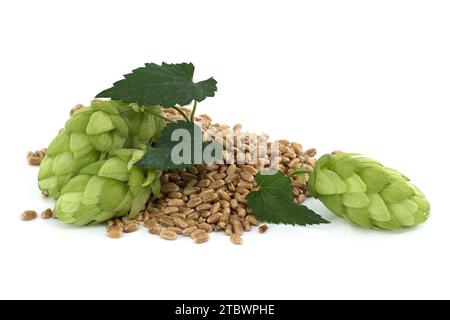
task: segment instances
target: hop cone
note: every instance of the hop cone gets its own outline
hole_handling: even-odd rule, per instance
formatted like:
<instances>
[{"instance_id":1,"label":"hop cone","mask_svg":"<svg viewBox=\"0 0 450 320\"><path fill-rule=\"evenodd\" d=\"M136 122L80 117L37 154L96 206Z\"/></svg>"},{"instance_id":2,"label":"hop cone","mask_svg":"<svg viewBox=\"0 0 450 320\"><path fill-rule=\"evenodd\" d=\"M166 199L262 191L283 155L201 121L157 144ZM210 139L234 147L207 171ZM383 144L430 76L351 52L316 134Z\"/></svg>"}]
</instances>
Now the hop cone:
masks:
<instances>
[{"instance_id":1,"label":"hop cone","mask_svg":"<svg viewBox=\"0 0 450 320\"><path fill-rule=\"evenodd\" d=\"M124 216L128 214L132 217L136 215L143 209L152 192L157 195L160 189L160 182L155 171L132 166L143 156L144 152L140 150L128 149L119 149L111 152L109 160L99 160L83 168L78 175L71 179L63 188L56 204L55 213L56 217L65 223L77 225L83 225L99 223L114 217Z\"/></svg>"},{"instance_id":2,"label":"hop cone","mask_svg":"<svg viewBox=\"0 0 450 320\"><path fill-rule=\"evenodd\" d=\"M129 135L126 141L125 146L129 148L136 148L142 145L148 146L153 140L158 138L161 131L163 129L164 123L162 119L154 115L161 115L161 108L158 106L151 106L139 107L135 104L131 104L129 109L123 112L123 117L129 129Z\"/></svg>"},{"instance_id":3,"label":"hop cone","mask_svg":"<svg viewBox=\"0 0 450 320\"><path fill-rule=\"evenodd\" d=\"M425 197L418 188L411 183L408 178L394 170L385 167L373 160L356 154L341 153L334 155L324 155L317 162L314 170L309 177L309 191L328 208L337 215L343 217L353 224L366 228L378 228L392 230L415 226L426 221L429 215L430 207Z\"/></svg>"},{"instance_id":4,"label":"hop cone","mask_svg":"<svg viewBox=\"0 0 450 320\"><path fill-rule=\"evenodd\" d=\"M86 165L98 160L102 154L116 148L122 147L128 135L128 128L125 122L118 113L120 109L124 106L114 101L98 101L93 101L92 106L77 111L66 123L64 130L50 143L46 156L41 164L38 179L39 188L47 193L54 198L58 198L61 188Z\"/></svg>"},{"instance_id":5,"label":"hop cone","mask_svg":"<svg viewBox=\"0 0 450 320\"><path fill-rule=\"evenodd\" d=\"M146 107L148 111L144 111L119 101L109 101L93 100L92 105L76 112L67 122L63 131L53 140L48 148L47 154L41 165L38 178L39 182L39 188L54 198L58 198L61 189L71 178L78 174L80 170L88 164L107 157L109 151L123 147L136 148L143 144L147 145L154 138L159 135L163 125L162 121L151 113L160 114L160 107Z\"/></svg>"}]
</instances>

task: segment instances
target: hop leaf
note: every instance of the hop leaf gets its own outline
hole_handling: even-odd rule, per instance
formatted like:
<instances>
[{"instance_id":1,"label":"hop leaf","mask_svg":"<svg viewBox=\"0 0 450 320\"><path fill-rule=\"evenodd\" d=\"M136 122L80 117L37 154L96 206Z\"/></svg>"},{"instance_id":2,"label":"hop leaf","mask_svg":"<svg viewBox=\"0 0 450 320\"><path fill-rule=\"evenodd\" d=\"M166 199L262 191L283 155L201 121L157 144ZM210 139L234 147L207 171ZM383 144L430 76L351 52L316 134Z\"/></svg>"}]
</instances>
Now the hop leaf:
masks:
<instances>
[{"instance_id":1,"label":"hop leaf","mask_svg":"<svg viewBox=\"0 0 450 320\"><path fill-rule=\"evenodd\" d=\"M96 97L110 98L114 100L120 100L130 103L137 103L140 105L159 105L163 107L173 107L176 105L187 105L193 100L200 102L207 97L213 97L217 88L217 82L212 78L196 83L192 81L195 68L192 63L169 64L165 63L158 65L150 62L143 67L133 70L132 73L125 75L123 79L117 82L110 88L99 93Z\"/></svg>"},{"instance_id":2,"label":"hop leaf","mask_svg":"<svg viewBox=\"0 0 450 320\"><path fill-rule=\"evenodd\" d=\"M289 178L280 172L274 174L259 174L255 177L259 187L259 191L250 193L247 197L247 205L259 219L273 223L279 223L297 225L311 225L315 224L328 223L328 221L324 219L305 206L295 203L293 199L291 182Z\"/></svg>"}]
</instances>

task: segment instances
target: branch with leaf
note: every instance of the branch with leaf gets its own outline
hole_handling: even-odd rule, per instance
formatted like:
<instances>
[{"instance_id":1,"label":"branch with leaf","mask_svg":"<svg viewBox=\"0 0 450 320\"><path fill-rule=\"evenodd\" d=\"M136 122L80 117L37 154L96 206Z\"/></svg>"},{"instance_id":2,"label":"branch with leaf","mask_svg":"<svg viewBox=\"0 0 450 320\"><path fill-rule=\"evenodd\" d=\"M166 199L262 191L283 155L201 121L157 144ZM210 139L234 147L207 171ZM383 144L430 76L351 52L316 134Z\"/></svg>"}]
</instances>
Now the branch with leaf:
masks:
<instances>
[{"instance_id":1,"label":"branch with leaf","mask_svg":"<svg viewBox=\"0 0 450 320\"><path fill-rule=\"evenodd\" d=\"M195 67L190 63L170 64L164 63L160 65L150 63L141 68L136 69L117 82L110 88L98 94L97 98L109 98L129 103L134 103L142 107L158 105L164 108L174 108L185 120L175 122L164 117L169 124L162 130L159 140L155 145L150 145L143 158L135 166L148 167L160 170L168 170L185 168L205 162L204 155L199 163L192 152L189 161L181 163L175 163L170 155L179 142L172 140L174 131L181 129L189 133L191 138L189 142L191 150L203 150L211 146L212 142L203 141L197 137L201 130L194 122L197 104L208 97L214 97L217 87L217 82L212 78L198 82L193 81ZM255 215L263 221L296 225L319 224L328 222L306 207L295 203L292 196L291 179L280 172L272 175L265 175L260 173L255 177L259 187L259 191L250 193L247 197L248 205ZM190 117L179 107L193 103L192 113ZM222 159L216 154L216 159Z\"/></svg>"}]
</instances>

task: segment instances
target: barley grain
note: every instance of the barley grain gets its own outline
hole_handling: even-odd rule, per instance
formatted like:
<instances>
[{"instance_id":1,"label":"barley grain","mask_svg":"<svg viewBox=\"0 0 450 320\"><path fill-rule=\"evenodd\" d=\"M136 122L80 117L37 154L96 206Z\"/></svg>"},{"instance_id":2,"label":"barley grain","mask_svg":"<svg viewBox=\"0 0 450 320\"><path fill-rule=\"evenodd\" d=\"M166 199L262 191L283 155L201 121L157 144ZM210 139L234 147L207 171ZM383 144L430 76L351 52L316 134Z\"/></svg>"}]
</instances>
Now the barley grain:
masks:
<instances>
[{"instance_id":1,"label":"barley grain","mask_svg":"<svg viewBox=\"0 0 450 320\"><path fill-rule=\"evenodd\" d=\"M112 227L107 229L107 233L108 237L113 238L119 238L123 235L122 234L121 230L117 228Z\"/></svg>"},{"instance_id":2,"label":"barley grain","mask_svg":"<svg viewBox=\"0 0 450 320\"><path fill-rule=\"evenodd\" d=\"M251 192L247 189L240 187L236 187L235 190L235 192L245 196L249 193Z\"/></svg>"},{"instance_id":3,"label":"barley grain","mask_svg":"<svg viewBox=\"0 0 450 320\"><path fill-rule=\"evenodd\" d=\"M199 197L195 196L197 197L194 197L187 202L187 207L189 208L193 208L199 206L201 203L202 205L203 200Z\"/></svg>"},{"instance_id":4,"label":"barley grain","mask_svg":"<svg viewBox=\"0 0 450 320\"><path fill-rule=\"evenodd\" d=\"M20 217L22 221L29 221L35 219L37 216L37 212L33 210L27 210L23 212Z\"/></svg>"},{"instance_id":5,"label":"barley grain","mask_svg":"<svg viewBox=\"0 0 450 320\"><path fill-rule=\"evenodd\" d=\"M188 225L188 227L197 226L199 222L198 221L199 217L197 220L190 219L186 220L186 221Z\"/></svg>"},{"instance_id":6,"label":"barley grain","mask_svg":"<svg viewBox=\"0 0 450 320\"><path fill-rule=\"evenodd\" d=\"M213 174L212 175L211 177L215 180L213 181L221 180L225 179L227 175L224 173L217 172Z\"/></svg>"},{"instance_id":7,"label":"barley grain","mask_svg":"<svg viewBox=\"0 0 450 320\"><path fill-rule=\"evenodd\" d=\"M251 174L246 171L242 171L240 175L241 175L241 178L245 181L249 182L253 182L255 179Z\"/></svg>"},{"instance_id":8,"label":"barley grain","mask_svg":"<svg viewBox=\"0 0 450 320\"><path fill-rule=\"evenodd\" d=\"M187 219L191 219L196 220L199 218L200 214L197 212L194 212L190 213L188 216L187 214Z\"/></svg>"},{"instance_id":9,"label":"barley grain","mask_svg":"<svg viewBox=\"0 0 450 320\"><path fill-rule=\"evenodd\" d=\"M245 221L246 220L252 224L252 225L256 226L260 224L259 220L254 216L253 215L249 215L245 217Z\"/></svg>"},{"instance_id":10,"label":"barley grain","mask_svg":"<svg viewBox=\"0 0 450 320\"><path fill-rule=\"evenodd\" d=\"M314 148L312 148L307 150L306 149L305 154L310 157L314 157L317 153L317 150Z\"/></svg>"},{"instance_id":11,"label":"barley grain","mask_svg":"<svg viewBox=\"0 0 450 320\"><path fill-rule=\"evenodd\" d=\"M237 245L241 245L243 244L243 240L239 234L234 233L234 234L231 235L230 239L232 243Z\"/></svg>"},{"instance_id":12,"label":"barley grain","mask_svg":"<svg viewBox=\"0 0 450 320\"><path fill-rule=\"evenodd\" d=\"M247 202L246 197L241 195L238 195L235 197L238 202L238 203L245 204L246 206Z\"/></svg>"},{"instance_id":13,"label":"barley grain","mask_svg":"<svg viewBox=\"0 0 450 320\"><path fill-rule=\"evenodd\" d=\"M179 212L179 208L178 207L174 207L171 206L164 208L164 214L168 215Z\"/></svg>"},{"instance_id":14,"label":"barley grain","mask_svg":"<svg viewBox=\"0 0 450 320\"><path fill-rule=\"evenodd\" d=\"M292 147L294 151L297 155L301 155L303 152L302 146L300 144L296 143L292 143Z\"/></svg>"},{"instance_id":15,"label":"barley grain","mask_svg":"<svg viewBox=\"0 0 450 320\"><path fill-rule=\"evenodd\" d=\"M188 227L188 223L184 220L178 217L174 217L176 218L173 218L173 221L175 226L183 229Z\"/></svg>"},{"instance_id":16,"label":"barley grain","mask_svg":"<svg viewBox=\"0 0 450 320\"><path fill-rule=\"evenodd\" d=\"M147 228L155 227L159 224L155 223L157 222L151 219L148 219L144 221L144 226Z\"/></svg>"},{"instance_id":17,"label":"barley grain","mask_svg":"<svg viewBox=\"0 0 450 320\"><path fill-rule=\"evenodd\" d=\"M240 188L246 189L248 190L252 190L253 186L253 184L252 183L241 181L243 182L240 182L236 185Z\"/></svg>"},{"instance_id":18,"label":"barley grain","mask_svg":"<svg viewBox=\"0 0 450 320\"><path fill-rule=\"evenodd\" d=\"M181 235L183 230L182 228L178 227L168 227L167 230L172 231L179 235Z\"/></svg>"},{"instance_id":19,"label":"barley grain","mask_svg":"<svg viewBox=\"0 0 450 320\"><path fill-rule=\"evenodd\" d=\"M247 232L251 230L251 225L249 221L245 220L242 222L243 230Z\"/></svg>"},{"instance_id":20,"label":"barley grain","mask_svg":"<svg viewBox=\"0 0 450 320\"><path fill-rule=\"evenodd\" d=\"M218 193L219 199L224 200L228 202L231 200L230 196L223 190L218 190L217 195Z\"/></svg>"},{"instance_id":21,"label":"barley grain","mask_svg":"<svg viewBox=\"0 0 450 320\"><path fill-rule=\"evenodd\" d=\"M218 222L222 216L222 214L218 213L217 213L210 215L207 219L207 223L214 224Z\"/></svg>"},{"instance_id":22,"label":"barley grain","mask_svg":"<svg viewBox=\"0 0 450 320\"><path fill-rule=\"evenodd\" d=\"M218 195L219 194L215 193L210 192L203 196L203 201L206 202L217 202L219 199Z\"/></svg>"},{"instance_id":23,"label":"barley grain","mask_svg":"<svg viewBox=\"0 0 450 320\"><path fill-rule=\"evenodd\" d=\"M41 217L44 219L48 219L53 218L53 213L52 209L49 208L45 210L41 213Z\"/></svg>"},{"instance_id":24,"label":"barley grain","mask_svg":"<svg viewBox=\"0 0 450 320\"><path fill-rule=\"evenodd\" d=\"M165 193L178 192L180 188L179 186L174 183L166 183L161 186L161 192Z\"/></svg>"},{"instance_id":25,"label":"barley grain","mask_svg":"<svg viewBox=\"0 0 450 320\"><path fill-rule=\"evenodd\" d=\"M159 234L161 238L162 238L166 240L176 240L177 238L177 233L173 231L169 230L162 230L160 234Z\"/></svg>"},{"instance_id":26,"label":"barley grain","mask_svg":"<svg viewBox=\"0 0 450 320\"><path fill-rule=\"evenodd\" d=\"M221 206L221 208L225 209L226 208L230 208L230 202L225 200L220 200L219 202ZM231 202L231 197L230 200Z\"/></svg>"},{"instance_id":27,"label":"barley grain","mask_svg":"<svg viewBox=\"0 0 450 320\"><path fill-rule=\"evenodd\" d=\"M215 190L219 189L225 185L225 181L223 180L217 180L213 182L210 186L211 188Z\"/></svg>"},{"instance_id":28,"label":"barley grain","mask_svg":"<svg viewBox=\"0 0 450 320\"><path fill-rule=\"evenodd\" d=\"M196 211L192 208L182 208L182 211L181 212L186 215L189 215L195 212Z\"/></svg>"},{"instance_id":29,"label":"barley grain","mask_svg":"<svg viewBox=\"0 0 450 320\"><path fill-rule=\"evenodd\" d=\"M260 233L264 233L267 232L268 228L269 227L265 224L264 224L262 225L258 228L258 229Z\"/></svg>"},{"instance_id":30,"label":"barley grain","mask_svg":"<svg viewBox=\"0 0 450 320\"><path fill-rule=\"evenodd\" d=\"M255 176L258 172L258 171L254 166L248 165L244 165L243 170L243 171L248 173L252 175L253 176Z\"/></svg>"},{"instance_id":31,"label":"barley grain","mask_svg":"<svg viewBox=\"0 0 450 320\"><path fill-rule=\"evenodd\" d=\"M202 191L197 195L202 198L202 199L209 194L210 194L214 193L214 189L210 188L206 189Z\"/></svg>"},{"instance_id":32,"label":"barley grain","mask_svg":"<svg viewBox=\"0 0 450 320\"><path fill-rule=\"evenodd\" d=\"M174 225L174 221L171 219L167 217L161 217L158 222L159 222L160 225L164 227L173 227Z\"/></svg>"},{"instance_id":33,"label":"barley grain","mask_svg":"<svg viewBox=\"0 0 450 320\"><path fill-rule=\"evenodd\" d=\"M194 208L198 211L206 211L212 208L212 205L208 203L204 203L199 205Z\"/></svg>"},{"instance_id":34,"label":"barley grain","mask_svg":"<svg viewBox=\"0 0 450 320\"><path fill-rule=\"evenodd\" d=\"M227 224L225 228L225 233L227 236L231 236L233 233L233 228L231 224Z\"/></svg>"},{"instance_id":35,"label":"barley grain","mask_svg":"<svg viewBox=\"0 0 450 320\"><path fill-rule=\"evenodd\" d=\"M243 233L243 229L242 225L239 220L233 220L235 219L231 220L231 223L233 228L233 232L240 235Z\"/></svg>"},{"instance_id":36,"label":"barley grain","mask_svg":"<svg viewBox=\"0 0 450 320\"><path fill-rule=\"evenodd\" d=\"M193 239L194 239L200 235L200 234L204 234L206 233L205 230L199 229L197 229L190 233L190 237Z\"/></svg>"},{"instance_id":37,"label":"barley grain","mask_svg":"<svg viewBox=\"0 0 450 320\"><path fill-rule=\"evenodd\" d=\"M185 186L185 191L186 189L195 188L193 187L198 188L199 191L201 189L197 187L194 186L198 183L198 180L197 179L193 179L189 181Z\"/></svg>"},{"instance_id":38,"label":"barley grain","mask_svg":"<svg viewBox=\"0 0 450 320\"><path fill-rule=\"evenodd\" d=\"M213 231L213 229L211 225L207 223L204 222L197 225L198 228L203 230L209 233Z\"/></svg>"},{"instance_id":39,"label":"barley grain","mask_svg":"<svg viewBox=\"0 0 450 320\"><path fill-rule=\"evenodd\" d=\"M213 214L218 213L220 210L220 204L221 203L217 202L211 207L210 212Z\"/></svg>"},{"instance_id":40,"label":"barley grain","mask_svg":"<svg viewBox=\"0 0 450 320\"><path fill-rule=\"evenodd\" d=\"M130 222L132 223L125 224L123 231L126 233L130 233L135 232L138 230L139 230L139 225L136 221L136 223L134 222Z\"/></svg>"},{"instance_id":41,"label":"barley grain","mask_svg":"<svg viewBox=\"0 0 450 320\"><path fill-rule=\"evenodd\" d=\"M199 181L196 186L202 188L206 188L210 186L211 185L211 181L207 179L203 179Z\"/></svg>"},{"instance_id":42,"label":"barley grain","mask_svg":"<svg viewBox=\"0 0 450 320\"><path fill-rule=\"evenodd\" d=\"M237 215L240 217L245 217L247 214L246 210L244 209L246 208L241 208L241 207L237 209Z\"/></svg>"},{"instance_id":43,"label":"barley grain","mask_svg":"<svg viewBox=\"0 0 450 320\"><path fill-rule=\"evenodd\" d=\"M194 238L195 243L199 244L206 243L209 239L209 235L207 233L204 233L200 234L195 237Z\"/></svg>"},{"instance_id":44,"label":"barley grain","mask_svg":"<svg viewBox=\"0 0 450 320\"><path fill-rule=\"evenodd\" d=\"M184 201L180 199L170 199L167 201L167 205L170 207L181 207L185 205Z\"/></svg>"},{"instance_id":45,"label":"barley grain","mask_svg":"<svg viewBox=\"0 0 450 320\"><path fill-rule=\"evenodd\" d=\"M210 215L211 217L211 212L209 211L200 211L199 214L200 212L200 216L206 220Z\"/></svg>"},{"instance_id":46,"label":"barley grain","mask_svg":"<svg viewBox=\"0 0 450 320\"><path fill-rule=\"evenodd\" d=\"M235 164L230 164L232 165L229 165L226 171L227 176L230 176L234 174L236 170L236 168L237 168Z\"/></svg>"},{"instance_id":47,"label":"barley grain","mask_svg":"<svg viewBox=\"0 0 450 320\"><path fill-rule=\"evenodd\" d=\"M196 226L192 226L182 230L182 234L186 236L190 236L191 234L192 233L197 230L197 227Z\"/></svg>"}]
</instances>

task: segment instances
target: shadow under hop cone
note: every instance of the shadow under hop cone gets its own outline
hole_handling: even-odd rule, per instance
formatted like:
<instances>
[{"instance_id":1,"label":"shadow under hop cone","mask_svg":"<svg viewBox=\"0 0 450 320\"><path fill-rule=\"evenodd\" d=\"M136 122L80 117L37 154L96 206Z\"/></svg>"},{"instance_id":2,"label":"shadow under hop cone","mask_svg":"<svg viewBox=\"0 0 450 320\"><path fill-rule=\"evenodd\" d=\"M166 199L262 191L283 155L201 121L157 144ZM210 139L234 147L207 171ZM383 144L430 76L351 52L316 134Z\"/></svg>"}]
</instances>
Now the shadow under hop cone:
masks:
<instances>
[{"instance_id":1,"label":"shadow under hop cone","mask_svg":"<svg viewBox=\"0 0 450 320\"><path fill-rule=\"evenodd\" d=\"M130 148L137 148L143 144L148 144L161 130L163 125L160 119L148 112L142 110L136 111L129 104L125 104L119 101L110 101L94 100L91 106L82 109L74 113L72 117L66 122L64 130L52 141L48 148L46 156L41 164L38 179L39 188L43 191L47 192L49 196L57 199L62 188L71 178L78 174L83 167L97 160L107 158L109 151L123 147ZM153 113L160 113L160 107L149 107Z\"/></svg>"},{"instance_id":2,"label":"shadow under hop cone","mask_svg":"<svg viewBox=\"0 0 450 320\"><path fill-rule=\"evenodd\" d=\"M58 219L68 224L81 225L100 223L115 217L129 215L133 217L143 210L151 194L158 195L160 190L160 181L155 171L133 166L136 161L140 160L145 151L132 149L119 149L110 152L110 158L106 160L99 160L83 168L78 175L71 179L62 189L56 204L55 214Z\"/></svg>"},{"instance_id":3,"label":"shadow under hop cone","mask_svg":"<svg viewBox=\"0 0 450 320\"><path fill-rule=\"evenodd\" d=\"M400 229L406 227L411 227L425 222L429 216L430 206L423 193L403 175L393 169L387 168L376 161L357 154L340 153L332 155L324 155L317 161L314 169L309 178L309 190L313 196L317 198L330 210L337 215L343 217L353 224L366 228L378 228L390 230Z\"/></svg>"}]
</instances>

